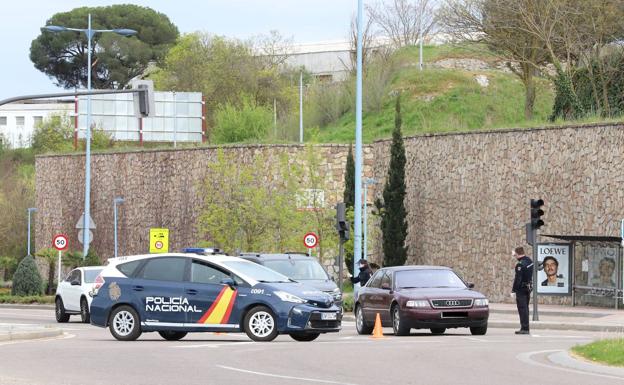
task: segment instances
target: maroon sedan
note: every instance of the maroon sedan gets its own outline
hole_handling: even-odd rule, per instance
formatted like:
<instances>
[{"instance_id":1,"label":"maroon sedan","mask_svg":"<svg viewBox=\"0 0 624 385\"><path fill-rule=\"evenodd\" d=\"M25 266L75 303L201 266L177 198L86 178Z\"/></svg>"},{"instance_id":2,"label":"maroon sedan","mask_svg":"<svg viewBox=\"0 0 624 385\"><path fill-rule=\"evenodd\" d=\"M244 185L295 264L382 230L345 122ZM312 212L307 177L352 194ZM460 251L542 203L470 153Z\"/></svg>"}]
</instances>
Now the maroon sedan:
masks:
<instances>
[{"instance_id":1,"label":"maroon sedan","mask_svg":"<svg viewBox=\"0 0 624 385\"><path fill-rule=\"evenodd\" d=\"M489 314L488 299L481 293L471 290L475 285L464 282L451 268L432 266L400 266L380 269L371 278L364 287L360 288L354 307L358 334L370 334L373 330L376 314L380 315L382 326L387 327L392 326L396 335L408 335L411 328L429 328L433 334L442 334L449 328L469 327L473 335L486 335Z\"/></svg>"}]
</instances>

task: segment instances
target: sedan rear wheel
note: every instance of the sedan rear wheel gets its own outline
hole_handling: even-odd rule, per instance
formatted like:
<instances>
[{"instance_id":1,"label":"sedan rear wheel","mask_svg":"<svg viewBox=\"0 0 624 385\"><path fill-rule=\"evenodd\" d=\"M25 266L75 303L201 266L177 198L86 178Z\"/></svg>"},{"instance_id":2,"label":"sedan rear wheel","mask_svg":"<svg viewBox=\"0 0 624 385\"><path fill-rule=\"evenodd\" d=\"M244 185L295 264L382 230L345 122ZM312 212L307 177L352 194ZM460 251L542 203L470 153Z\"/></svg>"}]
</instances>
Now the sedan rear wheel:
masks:
<instances>
[{"instance_id":1,"label":"sedan rear wheel","mask_svg":"<svg viewBox=\"0 0 624 385\"><path fill-rule=\"evenodd\" d=\"M405 336L410 334L410 328L402 318L400 313L400 309L398 305L394 305L392 309L393 328L395 336Z\"/></svg>"},{"instance_id":2,"label":"sedan rear wheel","mask_svg":"<svg viewBox=\"0 0 624 385\"><path fill-rule=\"evenodd\" d=\"M356 329L359 335L369 335L371 334L373 330L373 326L371 326L367 325L365 319L364 320L364 315L360 305L356 305L355 313L356 317Z\"/></svg>"}]
</instances>

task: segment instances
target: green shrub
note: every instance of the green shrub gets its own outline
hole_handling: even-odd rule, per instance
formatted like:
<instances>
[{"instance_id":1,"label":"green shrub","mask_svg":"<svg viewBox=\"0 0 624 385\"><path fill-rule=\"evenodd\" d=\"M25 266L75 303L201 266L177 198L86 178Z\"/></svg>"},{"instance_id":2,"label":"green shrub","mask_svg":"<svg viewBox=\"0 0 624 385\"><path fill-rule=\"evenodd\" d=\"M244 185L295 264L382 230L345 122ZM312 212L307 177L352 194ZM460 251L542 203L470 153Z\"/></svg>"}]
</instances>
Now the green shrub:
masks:
<instances>
[{"instance_id":1,"label":"green shrub","mask_svg":"<svg viewBox=\"0 0 624 385\"><path fill-rule=\"evenodd\" d=\"M24 296L35 295L42 295L42 279L36 266L34 257L28 255L21 260L13 277L12 295Z\"/></svg>"},{"instance_id":2,"label":"green shrub","mask_svg":"<svg viewBox=\"0 0 624 385\"><path fill-rule=\"evenodd\" d=\"M52 296L44 296L40 295L32 296L22 296L4 295L0 295L0 303L11 304L36 304L34 303L43 304L50 304L54 303L55 296L51 295Z\"/></svg>"},{"instance_id":3,"label":"green shrub","mask_svg":"<svg viewBox=\"0 0 624 385\"><path fill-rule=\"evenodd\" d=\"M232 143L264 139L273 123L272 112L267 108L253 104L249 98L243 98L242 106L238 107L229 103L219 108L216 113L213 139L215 143Z\"/></svg>"},{"instance_id":4,"label":"green shrub","mask_svg":"<svg viewBox=\"0 0 624 385\"><path fill-rule=\"evenodd\" d=\"M353 310L354 302L353 293L343 293L343 311L346 312L352 312Z\"/></svg>"}]
</instances>

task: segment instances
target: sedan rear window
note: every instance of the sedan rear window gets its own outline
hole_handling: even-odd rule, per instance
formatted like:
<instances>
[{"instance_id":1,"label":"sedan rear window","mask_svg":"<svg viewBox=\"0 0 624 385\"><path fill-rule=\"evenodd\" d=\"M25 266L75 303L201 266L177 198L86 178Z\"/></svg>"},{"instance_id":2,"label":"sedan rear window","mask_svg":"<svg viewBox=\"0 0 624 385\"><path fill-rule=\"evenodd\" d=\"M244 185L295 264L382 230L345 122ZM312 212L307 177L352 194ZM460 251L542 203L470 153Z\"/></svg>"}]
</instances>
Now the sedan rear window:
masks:
<instances>
[{"instance_id":1,"label":"sedan rear window","mask_svg":"<svg viewBox=\"0 0 624 385\"><path fill-rule=\"evenodd\" d=\"M424 270L406 270L396 272L395 278L396 282L395 286L397 289L402 288L466 288L464 283L453 271L449 270L438 269Z\"/></svg>"}]
</instances>

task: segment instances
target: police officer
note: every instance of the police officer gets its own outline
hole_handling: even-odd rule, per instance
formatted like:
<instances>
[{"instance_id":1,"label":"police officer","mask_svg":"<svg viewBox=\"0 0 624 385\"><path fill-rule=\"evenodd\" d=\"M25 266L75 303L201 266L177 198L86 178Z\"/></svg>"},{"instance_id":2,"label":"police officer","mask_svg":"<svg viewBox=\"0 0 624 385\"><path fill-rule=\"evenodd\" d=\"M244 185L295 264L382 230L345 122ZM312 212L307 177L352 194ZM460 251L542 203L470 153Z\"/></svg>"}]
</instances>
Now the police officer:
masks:
<instances>
[{"instance_id":1,"label":"police officer","mask_svg":"<svg viewBox=\"0 0 624 385\"><path fill-rule=\"evenodd\" d=\"M512 254L518 261L515 267L515 276L512 291L515 295L521 326L520 330L516 331L515 334L529 334L529 304L532 287L533 266L533 262L530 258L526 256L523 247L518 247L513 250Z\"/></svg>"}]
</instances>

